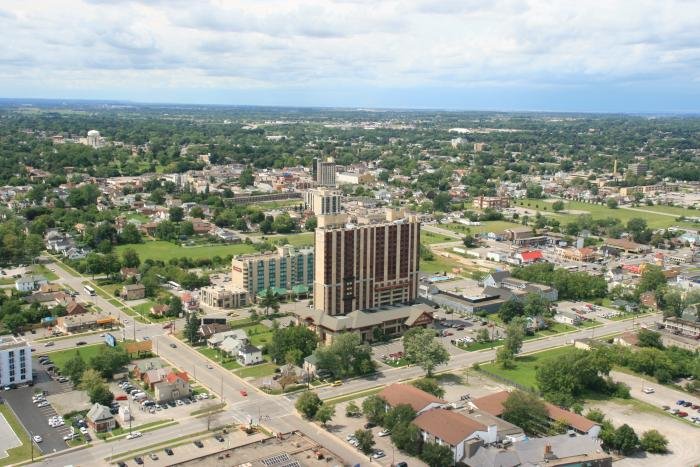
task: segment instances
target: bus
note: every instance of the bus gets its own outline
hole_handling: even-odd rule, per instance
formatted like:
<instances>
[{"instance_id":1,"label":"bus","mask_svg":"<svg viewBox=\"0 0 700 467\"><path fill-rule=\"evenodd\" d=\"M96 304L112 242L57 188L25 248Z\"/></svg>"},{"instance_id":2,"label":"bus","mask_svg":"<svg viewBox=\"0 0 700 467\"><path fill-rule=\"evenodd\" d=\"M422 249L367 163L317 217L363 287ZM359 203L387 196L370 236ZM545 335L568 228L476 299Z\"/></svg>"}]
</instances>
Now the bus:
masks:
<instances>
[{"instance_id":1,"label":"bus","mask_svg":"<svg viewBox=\"0 0 700 467\"><path fill-rule=\"evenodd\" d=\"M167 284L173 289L178 290L182 287L179 284L174 281L168 281Z\"/></svg>"},{"instance_id":2,"label":"bus","mask_svg":"<svg viewBox=\"0 0 700 467\"><path fill-rule=\"evenodd\" d=\"M95 296L96 294L95 289L88 285L85 285L84 288L85 292L89 295L91 296Z\"/></svg>"}]
</instances>

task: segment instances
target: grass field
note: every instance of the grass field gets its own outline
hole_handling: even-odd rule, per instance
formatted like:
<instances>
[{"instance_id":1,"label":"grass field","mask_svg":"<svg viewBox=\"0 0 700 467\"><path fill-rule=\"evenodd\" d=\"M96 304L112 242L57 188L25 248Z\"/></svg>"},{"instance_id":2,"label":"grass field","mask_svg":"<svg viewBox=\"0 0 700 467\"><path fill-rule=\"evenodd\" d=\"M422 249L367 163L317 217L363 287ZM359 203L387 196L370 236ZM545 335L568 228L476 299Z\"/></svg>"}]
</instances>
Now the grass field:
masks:
<instances>
[{"instance_id":1,"label":"grass field","mask_svg":"<svg viewBox=\"0 0 700 467\"><path fill-rule=\"evenodd\" d=\"M42 275L48 280L51 281L57 280L59 278L58 275L48 269L45 265L41 264L36 264L32 266L32 269L35 274Z\"/></svg>"},{"instance_id":2,"label":"grass field","mask_svg":"<svg viewBox=\"0 0 700 467\"><path fill-rule=\"evenodd\" d=\"M219 358L220 358L218 350L208 347L199 347L195 349L198 350L197 351L211 360L218 363L225 368L229 370L239 369L241 366L235 359L230 357L224 356L220 362Z\"/></svg>"},{"instance_id":3,"label":"grass field","mask_svg":"<svg viewBox=\"0 0 700 467\"><path fill-rule=\"evenodd\" d=\"M628 209L622 207L615 209L611 209L606 206L598 204L592 204L575 201L564 201L565 211L571 210L584 212L590 214L594 219L617 218L625 225L631 218L640 218L646 220L649 228L664 228L676 225L683 226L692 226L689 223L677 222L674 217L660 215L650 212L645 212ZM516 204L523 207L538 210L543 214L555 216L563 224L567 224L575 220L581 213L552 213L551 206L557 199L525 199L523 200L518 200ZM660 206L656 206L649 209L645 206L641 206L634 209L674 213L669 211L664 211L664 207ZM547 206L547 211L543 210Z\"/></svg>"},{"instance_id":4,"label":"grass field","mask_svg":"<svg viewBox=\"0 0 700 467\"><path fill-rule=\"evenodd\" d=\"M133 248L139 255L141 261L149 259L158 260L166 262L173 258L188 257L193 259L206 258L210 258L214 256L223 256L249 253L256 252L252 245L243 244L225 245L215 245L188 247L183 247L169 242L161 241L150 241L140 244L122 245L114 249L119 256L127 248Z\"/></svg>"},{"instance_id":5,"label":"grass field","mask_svg":"<svg viewBox=\"0 0 700 467\"><path fill-rule=\"evenodd\" d=\"M523 225L507 221L488 221L479 226L468 226L457 223L453 223L440 225L440 227L445 228L459 233L466 234L468 230L473 234L482 234L492 232L501 232L508 228L521 227Z\"/></svg>"},{"instance_id":6,"label":"grass field","mask_svg":"<svg viewBox=\"0 0 700 467\"><path fill-rule=\"evenodd\" d=\"M452 259L443 257L435 253L433 260L429 261L421 260L420 263L420 271L427 273L444 273L446 272L451 273L453 268L458 267L463 267L460 263Z\"/></svg>"},{"instance_id":7,"label":"grass field","mask_svg":"<svg viewBox=\"0 0 700 467\"><path fill-rule=\"evenodd\" d=\"M0 404L0 414L2 414L12 429L20 440L22 444L7 451L8 456L0 459L0 466L15 464L31 458L31 442L27 433L8 406L4 404ZM35 451L35 457L40 454L38 450Z\"/></svg>"},{"instance_id":8,"label":"grass field","mask_svg":"<svg viewBox=\"0 0 700 467\"><path fill-rule=\"evenodd\" d=\"M674 206L666 206L662 205L648 206L641 204L637 209L657 212L665 214L671 214L675 216L697 217L700 216L700 210L696 209L690 209Z\"/></svg>"},{"instance_id":9,"label":"grass field","mask_svg":"<svg viewBox=\"0 0 700 467\"><path fill-rule=\"evenodd\" d=\"M495 363L487 364L480 366L485 370L515 382L526 387L537 388L536 377L536 369L543 361L570 353L574 350L574 346L566 346L528 355L522 356L516 358L516 366L512 369L504 369L499 365Z\"/></svg>"},{"instance_id":10,"label":"grass field","mask_svg":"<svg viewBox=\"0 0 700 467\"><path fill-rule=\"evenodd\" d=\"M279 240L286 239L288 244L298 247L305 246L314 246L314 232L303 232L301 233L292 234L284 235L269 235L264 237L264 238L272 242L277 243ZM259 237L262 239L263 237Z\"/></svg>"},{"instance_id":11,"label":"grass field","mask_svg":"<svg viewBox=\"0 0 700 467\"><path fill-rule=\"evenodd\" d=\"M449 242L455 241L459 241L459 239L436 233L422 229L420 235L421 243L428 245L431 244Z\"/></svg>"},{"instance_id":12,"label":"grass field","mask_svg":"<svg viewBox=\"0 0 700 467\"><path fill-rule=\"evenodd\" d=\"M66 362L78 352L86 363L90 361L91 358L99 354L102 350L107 348L106 344L97 344L93 345L83 346L48 353L48 355L57 367L63 372L64 367Z\"/></svg>"},{"instance_id":13,"label":"grass field","mask_svg":"<svg viewBox=\"0 0 700 467\"><path fill-rule=\"evenodd\" d=\"M234 371L238 376L242 378L246 378L250 377L257 378L273 375L277 365L270 363L263 363L257 365L251 366Z\"/></svg>"}]
</instances>

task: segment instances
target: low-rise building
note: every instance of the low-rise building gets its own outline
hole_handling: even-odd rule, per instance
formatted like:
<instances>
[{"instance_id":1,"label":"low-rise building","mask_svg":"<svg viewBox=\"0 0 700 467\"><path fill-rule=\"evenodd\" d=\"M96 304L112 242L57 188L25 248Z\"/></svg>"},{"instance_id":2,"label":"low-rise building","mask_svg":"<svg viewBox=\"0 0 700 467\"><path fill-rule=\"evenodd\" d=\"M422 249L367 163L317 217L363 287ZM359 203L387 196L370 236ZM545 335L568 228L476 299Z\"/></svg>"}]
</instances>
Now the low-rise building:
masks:
<instances>
[{"instance_id":1,"label":"low-rise building","mask_svg":"<svg viewBox=\"0 0 700 467\"><path fill-rule=\"evenodd\" d=\"M15 281L15 289L21 292L31 292L39 289L43 285L48 284L48 280L44 276L38 275L26 275L19 278Z\"/></svg>"},{"instance_id":2,"label":"low-rise building","mask_svg":"<svg viewBox=\"0 0 700 467\"><path fill-rule=\"evenodd\" d=\"M447 406L447 401L419 389L409 384L394 383L386 387L379 392L378 396L385 401L387 405L387 409L405 404L411 406L417 415L433 409L441 408Z\"/></svg>"},{"instance_id":3,"label":"low-rise building","mask_svg":"<svg viewBox=\"0 0 700 467\"><path fill-rule=\"evenodd\" d=\"M199 290L200 301L202 305L214 308L229 309L245 307L249 304L248 298L248 294L246 290L213 285L204 287Z\"/></svg>"},{"instance_id":4,"label":"low-rise building","mask_svg":"<svg viewBox=\"0 0 700 467\"><path fill-rule=\"evenodd\" d=\"M114 316L101 312L96 313L86 313L70 316L65 316L57 318L56 328L60 331L66 333L73 333L81 331L103 327L111 327L118 321Z\"/></svg>"},{"instance_id":5,"label":"low-rise building","mask_svg":"<svg viewBox=\"0 0 700 467\"><path fill-rule=\"evenodd\" d=\"M154 400L159 403L162 402L166 402L182 398L190 395L191 391L188 374L185 372L180 372L172 371L166 376L164 380L157 383L153 386L154 392Z\"/></svg>"},{"instance_id":6,"label":"low-rise building","mask_svg":"<svg viewBox=\"0 0 700 467\"><path fill-rule=\"evenodd\" d=\"M582 319L577 313L566 311L559 311L553 317L554 321L564 324L571 325L575 326L581 323Z\"/></svg>"},{"instance_id":7,"label":"low-rise building","mask_svg":"<svg viewBox=\"0 0 700 467\"><path fill-rule=\"evenodd\" d=\"M96 402L91 408L86 415L86 418L88 426L98 433L109 431L116 428L116 420L110 412L109 408Z\"/></svg>"},{"instance_id":8,"label":"low-rise building","mask_svg":"<svg viewBox=\"0 0 700 467\"><path fill-rule=\"evenodd\" d=\"M121 293L121 297L126 300L136 300L145 298L146 289L143 284L128 284L123 287Z\"/></svg>"},{"instance_id":9,"label":"low-rise building","mask_svg":"<svg viewBox=\"0 0 700 467\"><path fill-rule=\"evenodd\" d=\"M24 339L10 335L0 336L0 386L5 386L15 384L20 384L29 382L33 380L32 369L31 347Z\"/></svg>"},{"instance_id":10,"label":"low-rise building","mask_svg":"<svg viewBox=\"0 0 700 467\"><path fill-rule=\"evenodd\" d=\"M496 196L492 197L480 196L473 199L473 207L481 210L488 209L504 209L510 207L510 198L506 196Z\"/></svg>"}]
</instances>

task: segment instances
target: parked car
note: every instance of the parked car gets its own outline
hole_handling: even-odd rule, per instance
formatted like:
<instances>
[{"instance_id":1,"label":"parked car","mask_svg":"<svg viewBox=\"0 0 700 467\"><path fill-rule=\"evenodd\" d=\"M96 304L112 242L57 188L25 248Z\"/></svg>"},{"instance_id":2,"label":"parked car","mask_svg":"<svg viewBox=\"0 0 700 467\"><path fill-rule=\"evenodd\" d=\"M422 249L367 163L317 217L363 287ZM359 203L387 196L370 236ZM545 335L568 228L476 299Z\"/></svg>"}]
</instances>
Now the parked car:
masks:
<instances>
[{"instance_id":1,"label":"parked car","mask_svg":"<svg viewBox=\"0 0 700 467\"><path fill-rule=\"evenodd\" d=\"M139 465L143 465L144 463L143 459L142 458L137 456L137 457L134 458L134 461Z\"/></svg>"},{"instance_id":2,"label":"parked car","mask_svg":"<svg viewBox=\"0 0 700 467\"><path fill-rule=\"evenodd\" d=\"M684 411L679 411L676 415L680 417L687 417L688 415L688 413Z\"/></svg>"},{"instance_id":3,"label":"parked car","mask_svg":"<svg viewBox=\"0 0 700 467\"><path fill-rule=\"evenodd\" d=\"M171 456L174 455L174 451L170 448L165 448L164 451L167 455Z\"/></svg>"},{"instance_id":4,"label":"parked car","mask_svg":"<svg viewBox=\"0 0 700 467\"><path fill-rule=\"evenodd\" d=\"M122 394L115 396L115 400L119 401L123 401L127 400L127 396L125 394Z\"/></svg>"},{"instance_id":5,"label":"parked car","mask_svg":"<svg viewBox=\"0 0 700 467\"><path fill-rule=\"evenodd\" d=\"M194 440L194 445L199 448L203 448L203 444L200 440L196 440L195 442Z\"/></svg>"},{"instance_id":6,"label":"parked car","mask_svg":"<svg viewBox=\"0 0 700 467\"><path fill-rule=\"evenodd\" d=\"M213 437L219 442L224 442L224 439L222 435L221 434L217 434Z\"/></svg>"},{"instance_id":7,"label":"parked car","mask_svg":"<svg viewBox=\"0 0 700 467\"><path fill-rule=\"evenodd\" d=\"M654 388L648 387L644 387L642 391L646 394L651 394L655 392Z\"/></svg>"},{"instance_id":8,"label":"parked car","mask_svg":"<svg viewBox=\"0 0 700 467\"><path fill-rule=\"evenodd\" d=\"M247 391L242 389L241 391L240 389L240 392L241 396L246 397L247 397Z\"/></svg>"},{"instance_id":9,"label":"parked car","mask_svg":"<svg viewBox=\"0 0 700 467\"><path fill-rule=\"evenodd\" d=\"M142 434L140 432L136 431L131 433L126 436L126 439L134 439L142 436Z\"/></svg>"},{"instance_id":10,"label":"parked car","mask_svg":"<svg viewBox=\"0 0 700 467\"><path fill-rule=\"evenodd\" d=\"M87 342L85 341L78 341L77 343L76 341L76 346L82 346L87 344Z\"/></svg>"},{"instance_id":11,"label":"parked car","mask_svg":"<svg viewBox=\"0 0 700 467\"><path fill-rule=\"evenodd\" d=\"M43 439L40 435L34 435L33 437L33 441L36 443L40 443L44 440Z\"/></svg>"},{"instance_id":12,"label":"parked car","mask_svg":"<svg viewBox=\"0 0 700 467\"><path fill-rule=\"evenodd\" d=\"M387 429L381 430L378 434L379 437L385 437L390 435L391 433L391 431Z\"/></svg>"},{"instance_id":13,"label":"parked car","mask_svg":"<svg viewBox=\"0 0 700 467\"><path fill-rule=\"evenodd\" d=\"M331 385L331 386L336 387L341 386L343 384L341 380L338 380L334 381Z\"/></svg>"},{"instance_id":14,"label":"parked car","mask_svg":"<svg viewBox=\"0 0 700 467\"><path fill-rule=\"evenodd\" d=\"M152 453L150 454L149 455L150 459L155 461L159 459L159 458L156 453Z\"/></svg>"},{"instance_id":15,"label":"parked car","mask_svg":"<svg viewBox=\"0 0 700 467\"><path fill-rule=\"evenodd\" d=\"M371 422L368 422L364 424L364 429L370 429L376 426L376 424Z\"/></svg>"},{"instance_id":16,"label":"parked car","mask_svg":"<svg viewBox=\"0 0 700 467\"><path fill-rule=\"evenodd\" d=\"M370 456L374 459L378 459L386 456L383 450L377 450Z\"/></svg>"}]
</instances>

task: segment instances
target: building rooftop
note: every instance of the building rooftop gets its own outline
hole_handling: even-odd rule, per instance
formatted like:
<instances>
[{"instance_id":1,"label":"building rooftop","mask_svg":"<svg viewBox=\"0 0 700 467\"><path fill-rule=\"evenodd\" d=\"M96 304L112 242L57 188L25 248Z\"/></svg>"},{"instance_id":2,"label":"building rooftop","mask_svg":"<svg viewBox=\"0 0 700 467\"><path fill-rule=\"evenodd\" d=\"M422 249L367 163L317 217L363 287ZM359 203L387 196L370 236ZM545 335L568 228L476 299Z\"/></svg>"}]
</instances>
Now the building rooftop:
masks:
<instances>
[{"instance_id":1,"label":"building rooftop","mask_svg":"<svg viewBox=\"0 0 700 467\"><path fill-rule=\"evenodd\" d=\"M0 350L4 350L9 349L23 347L28 347L29 345L25 340L19 337L16 337L12 335L4 335L0 337Z\"/></svg>"},{"instance_id":2,"label":"building rooftop","mask_svg":"<svg viewBox=\"0 0 700 467\"><path fill-rule=\"evenodd\" d=\"M440 409L434 409L423 413L414 419L413 423L422 430L445 441L452 446L456 446L477 431L487 431L487 426L463 415L450 410Z\"/></svg>"},{"instance_id":3,"label":"building rooftop","mask_svg":"<svg viewBox=\"0 0 700 467\"><path fill-rule=\"evenodd\" d=\"M405 404L409 405L417 412L432 404L448 404L446 401L419 389L409 384L403 384L395 383L385 388L377 394L392 407L398 405Z\"/></svg>"}]
</instances>

